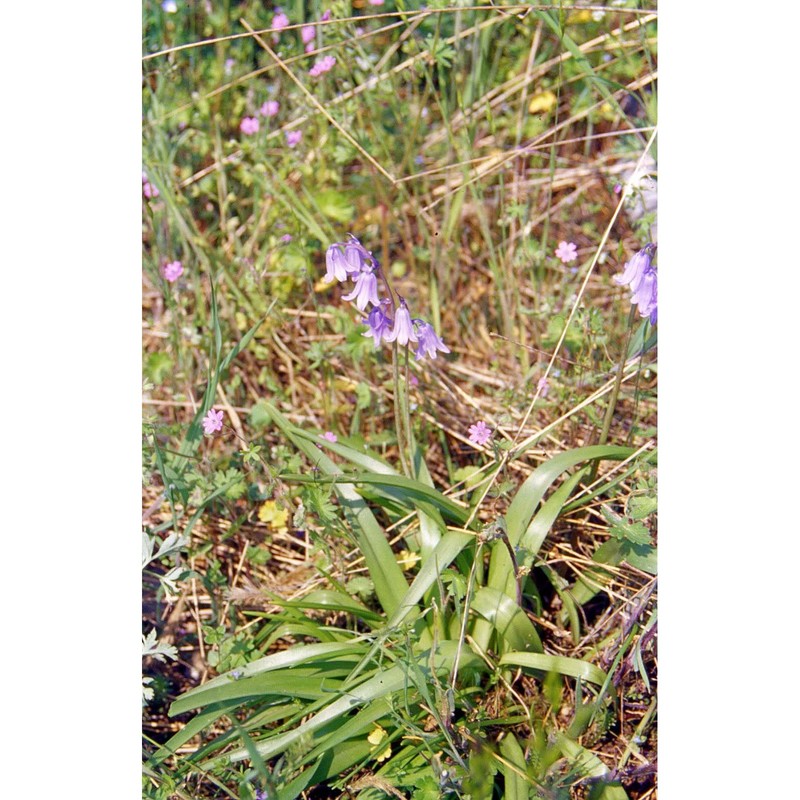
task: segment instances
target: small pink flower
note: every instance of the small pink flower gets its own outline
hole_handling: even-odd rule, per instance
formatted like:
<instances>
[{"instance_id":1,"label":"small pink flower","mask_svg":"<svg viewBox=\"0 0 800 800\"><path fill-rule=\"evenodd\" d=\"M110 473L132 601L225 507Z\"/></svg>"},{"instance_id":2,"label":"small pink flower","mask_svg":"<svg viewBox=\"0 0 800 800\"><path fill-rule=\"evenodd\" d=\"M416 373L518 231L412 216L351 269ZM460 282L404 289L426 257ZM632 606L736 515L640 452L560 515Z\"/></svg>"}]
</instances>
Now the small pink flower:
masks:
<instances>
[{"instance_id":1,"label":"small pink flower","mask_svg":"<svg viewBox=\"0 0 800 800\"><path fill-rule=\"evenodd\" d=\"M273 30L281 30L287 27L290 23L289 19L287 15L281 11L280 11L274 15L272 21L272 26L271 26Z\"/></svg>"},{"instance_id":2,"label":"small pink flower","mask_svg":"<svg viewBox=\"0 0 800 800\"><path fill-rule=\"evenodd\" d=\"M296 146L300 141L302 137L302 131L298 130L294 130L286 132L286 139L288 147L292 148Z\"/></svg>"},{"instance_id":3,"label":"small pink flower","mask_svg":"<svg viewBox=\"0 0 800 800\"><path fill-rule=\"evenodd\" d=\"M546 397L549 391L549 383L547 379L543 376L537 381L537 388L542 397Z\"/></svg>"},{"instance_id":4,"label":"small pink flower","mask_svg":"<svg viewBox=\"0 0 800 800\"><path fill-rule=\"evenodd\" d=\"M561 241L558 246L555 252L555 256L559 258L565 264L577 259L577 248L575 244L571 242Z\"/></svg>"},{"instance_id":5,"label":"small pink flower","mask_svg":"<svg viewBox=\"0 0 800 800\"><path fill-rule=\"evenodd\" d=\"M468 430L469 432L469 440L474 443L481 446L485 445L490 439L492 434L490 428L482 421L478 421L477 423L470 426Z\"/></svg>"},{"instance_id":6,"label":"small pink flower","mask_svg":"<svg viewBox=\"0 0 800 800\"><path fill-rule=\"evenodd\" d=\"M293 238L292 235L287 233L288 234L285 234L280 237L280 241L285 244L287 244L291 242Z\"/></svg>"},{"instance_id":7,"label":"small pink flower","mask_svg":"<svg viewBox=\"0 0 800 800\"><path fill-rule=\"evenodd\" d=\"M259 130L259 122L257 118L253 117L246 117L241 120L240 127L242 134L249 135L256 134Z\"/></svg>"},{"instance_id":8,"label":"small pink flower","mask_svg":"<svg viewBox=\"0 0 800 800\"><path fill-rule=\"evenodd\" d=\"M369 4L373 6L378 6L383 5L384 1L385 0L368 0Z\"/></svg>"},{"instance_id":9,"label":"small pink flower","mask_svg":"<svg viewBox=\"0 0 800 800\"><path fill-rule=\"evenodd\" d=\"M315 37L315 26L311 25L301 27L301 38L304 44L307 44L312 41Z\"/></svg>"},{"instance_id":10,"label":"small pink flower","mask_svg":"<svg viewBox=\"0 0 800 800\"><path fill-rule=\"evenodd\" d=\"M615 194L619 194L622 190L622 186L619 182L614 186L613 190Z\"/></svg>"},{"instance_id":11,"label":"small pink flower","mask_svg":"<svg viewBox=\"0 0 800 800\"><path fill-rule=\"evenodd\" d=\"M326 72L330 71L337 61L334 56L325 56L316 61L313 67L309 71L309 76L316 77Z\"/></svg>"},{"instance_id":12,"label":"small pink flower","mask_svg":"<svg viewBox=\"0 0 800 800\"><path fill-rule=\"evenodd\" d=\"M327 21L332 18L331 17L332 11L329 9L323 13L321 17L321 21Z\"/></svg>"},{"instance_id":13,"label":"small pink flower","mask_svg":"<svg viewBox=\"0 0 800 800\"><path fill-rule=\"evenodd\" d=\"M183 274L184 270L182 263L178 260L167 263L162 266L162 275L168 282L173 283Z\"/></svg>"},{"instance_id":14,"label":"small pink flower","mask_svg":"<svg viewBox=\"0 0 800 800\"><path fill-rule=\"evenodd\" d=\"M159 190L152 184L149 181L146 173L143 170L142 175L142 188L144 196L148 199L151 199L159 196Z\"/></svg>"},{"instance_id":15,"label":"small pink flower","mask_svg":"<svg viewBox=\"0 0 800 800\"><path fill-rule=\"evenodd\" d=\"M223 424L223 412L220 410L209 409L207 414L202 421L203 430L205 434L210 435L222 430Z\"/></svg>"},{"instance_id":16,"label":"small pink flower","mask_svg":"<svg viewBox=\"0 0 800 800\"><path fill-rule=\"evenodd\" d=\"M332 443L336 443L338 441L338 437L333 432L327 431L320 437Z\"/></svg>"},{"instance_id":17,"label":"small pink flower","mask_svg":"<svg viewBox=\"0 0 800 800\"><path fill-rule=\"evenodd\" d=\"M261 107L259 113L263 116L268 117L272 117L278 114L279 110L279 103L274 100L269 100L264 103Z\"/></svg>"},{"instance_id":18,"label":"small pink flower","mask_svg":"<svg viewBox=\"0 0 800 800\"><path fill-rule=\"evenodd\" d=\"M315 45L312 41L311 43L308 43L305 47L305 51L306 53L310 53L314 51L315 49Z\"/></svg>"}]
</instances>

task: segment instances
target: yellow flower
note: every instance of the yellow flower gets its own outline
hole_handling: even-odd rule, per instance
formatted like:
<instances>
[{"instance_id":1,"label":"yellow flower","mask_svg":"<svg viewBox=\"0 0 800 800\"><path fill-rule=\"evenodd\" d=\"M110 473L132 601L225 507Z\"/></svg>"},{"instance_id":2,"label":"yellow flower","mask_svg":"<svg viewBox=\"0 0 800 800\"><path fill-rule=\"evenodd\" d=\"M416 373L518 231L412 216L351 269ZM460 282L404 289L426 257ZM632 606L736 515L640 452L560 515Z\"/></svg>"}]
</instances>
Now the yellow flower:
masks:
<instances>
[{"instance_id":1,"label":"yellow flower","mask_svg":"<svg viewBox=\"0 0 800 800\"><path fill-rule=\"evenodd\" d=\"M593 19L593 12L587 8L582 10L571 13L567 19L566 24L568 25L581 24L589 22Z\"/></svg>"},{"instance_id":2,"label":"yellow flower","mask_svg":"<svg viewBox=\"0 0 800 800\"><path fill-rule=\"evenodd\" d=\"M529 113L534 114L541 112L548 112L553 110L557 102L557 97L552 91L547 90L532 97L529 104Z\"/></svg>"},{"instance_id":3,"label":"yellow flower","mask_svg":"<svg viewBox=\"0 0 800 800\"><path fill-rule=\"evenodd\" d=\"M398 563L404 571L410 570L420 560L420 556L407 550L402 550L398 555Z\"/></svg>"},{"instance_id":4,"label":"yellow flower","mask_svg":"<svg viewBox=\"0 0 800 800\"><path fill-rule=\"evenodd\" d=\"M268 524L274 530L281 533L287 533L286 523L288 519L288 510L278 507L274 500L269 500L263 503L259 510L258 515L259 520Z\"/></svg>"},{"instance_id":5,"label":"yellow flower","mask_svg":"<svg viewBox=\"0 0 800 800\"><path fill-rule=\"evenodd\" d=\"M376 748L384 742L388 737L386 731L381 726L377 725L368 736L368 742L376 746ZM392 752L390 744L387 744L386 748L380 753L375 756L376 761L380 762L389 758Z\"/></svg>"}]
</instances>

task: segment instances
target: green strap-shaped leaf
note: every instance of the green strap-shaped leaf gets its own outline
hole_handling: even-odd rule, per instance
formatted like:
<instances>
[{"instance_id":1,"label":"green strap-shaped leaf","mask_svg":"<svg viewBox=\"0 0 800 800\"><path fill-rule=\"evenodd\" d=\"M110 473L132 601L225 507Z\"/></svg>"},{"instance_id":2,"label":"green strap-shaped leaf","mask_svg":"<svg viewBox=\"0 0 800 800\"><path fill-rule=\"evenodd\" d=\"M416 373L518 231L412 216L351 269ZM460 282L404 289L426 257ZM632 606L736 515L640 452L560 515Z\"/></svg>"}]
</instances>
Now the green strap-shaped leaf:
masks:
<instances>
[{"instance_id":1,"label":"green strap-shaped leaf","mask_svg":"<svg viewBox=\"0 0 800 800\"><path fill-rule=\"evenodd\" d=\"M548 500L544 503L523 534L518 547L517 565L520 569L529 570L543 542L571 494L583 475L583 471L580 471L563 482ZM510 597L516 597L516 583L521 577L515 575L508 549L498 542L493 548L490 564L488 585L500 590Z\"/></svg>"},{"instance_id":2,"label":"green strap-shaped leaf","mask_svg":"<svg viewBox=\"0 0 800 800\"><path fill-rule=\"evenodd\" d=\"M364 644L330 643L314 643L289 648L253 661L235 670L240 676L238 680L234 680L231 673L224 674L186 692L174 702L170 710L171 715L181 713L188 709L203 706L221 699L216 693L219 688L232 686L242 687L243 681L263 673L286 669L310 662L319 661L324 664L334 660L340 660L348 656L361 655L366 648Z\"/></svg>"},{"instance_id":3,"label":"green strap-shaped leaf","mask_svg":"<svg viewBox=\"0 0 800 800\"><path fill-rule=\"evenodd\" d=\"M339 776L355 764L366 758L375 746L364 739L345 742L337 747L328 749L315 765L305 770L276 794L276 800L295 800L308 786L316 786L335 776Z\"/></svg>"},{"instance_id":4,"label":"green strap-shaped leaf","mask_svg":"<svg viewBox=\"0 0 800 800\"><path fill-rule=\"evenodd\" d=\"M471 602L471 608L491 623L505 641L509 649L513 651L534 652L543 653L543 647L539 636L533 624L524 612L512 599L502 592L488 587L483 587L476 592Z\"/></svg>"},{"instance_id":5,"label":"green strap-shaped leaf","mask_svg":"<svg viewBox=\"0 0 800 800\"><path fill-rule=\"evenodd\" d=\"M505 800L528 800L530 794L531 782L518 773L527 774L527 765L524 752L515 735L509 732L499 743L500 755L517 769L513 769L504 763L501 768L504 778L505 789L503 795Z\"/></svg>"},{"instance_id":6,"label":"green strap-shaped leaf","mask_svg":"<svg viewBox=\"0 0 800 800\"><path fill-rule=\"evenodd\" d=\"M630 456L634 449L626 447L599 445L573 449L554 456L534 471L519 488L507 511L505 519L508 540L512 547L519 552L524 564L528 565L523 540L531 548L530 561L540 548L545 537L578 480L573 477L567 481L567 487L559 489L551 503L539 511L543 514L541 521L532 523L533 514L549 488L563 472L583 462L599 459L622 459ZM493 545L487 585L512 597L516 597L516 580L510 556L504 542L497 542ZM490 646L491 629L484 623L479 622L472 633L479 646L485 650Z\"/></svg>"},{"instance_id":7,"label":"green strap-shaped leaf","mask_svg":"<svg viewBox=\"0 0 800 800\"><path fill-rule=\"evenodd\" d=\"M229 674L225 676L225 683L216 685L210 689L199 687L191 696L184 694L172 703L169 713L173 716L208 704L231 700L238 700L240 704L253 699L265 701L271 698L280 699L295 697L307 700L323 698L327 693L339 689L354 667L354 661L326 661L318 663L316 669L300 668L263 673L235 681Z\"/></svg>"},{"instance_id":8,"label":"green strap-shaped leaf","mask_svg":"<svg viewBox=\"0 0 800 800\"><path fill-rule=\"evenodd\" d=\"M554 672L576 678L587 680L601 686L606 679L606 674L594 665L579 659L537 653L509 652L501 656L498 664L503 665L518 666L543 672Z\"/></svg>"},{"instance_id":9,"label":"green strap-shaped leaf","mask_svg":"<svg viewBox=\"0 0 800 800\"><path fill-rule=\"evenodd\" d=\"M284 608L305 609L316 609L348 612L354 614L367 624L379 623L383 624L384 617L366 606L351 596L335 590L318 590L310 593L295 601L284 601L277 597L273 598L274 604Z\"/></svg>"},{"instance_id":10,"label":"green strap-shaped leaf","mask_svg":"<svg viewBox=\"0 0 800 800\"><path fill-rule=\"evenodd\" d=\"M589 800L630 800L624 788L618 781L608 782L602 781L609 773L609 769L597 755L563 734L559 737L558 744L564 756L571 760L573 768L588 778L600 779L593 782L588 795Z\"/></svg>"},{"instance_id":11,"label":"green strap-shaped leaf","mask_svg":"<svg viewBox=\"0 0 800 800\"><path fill-rule=\"evenodd\" d=\"M429 487L418 481L404 476L367 473L342 473L338 468L334 476L334 487L347 484L376 486L387 495L410 510L420 508L431 514L442 513L455 524L462 525L466 523L469 513L467 509L449 499L433 488ZM281 477L288 482L311 483L316 479L302 475L286 474Z\"/></svg>"},{"instance_id":12,"label":"green strap-shaped leaf","mask_svg":"<svg viewBox=\"0 0 800 800\"><path fill-rule=\"evenodd\" d=\"M376 456L359 451L345 444L328 442L313 434L302 432L309 440L339 455L362 469L365 473L373 475L399 476L398 472L390 465ZM420 530L419 541L421 558L424 563L444 533L445 525L440 513L436 507L437 497L431 497L432 503L425 509L417 508L420 521ZM433 482L424 459L420 457L414 459L417 469L417 482L435 491ZM402 492L392 491L390 496L410 508L414 503L405 502ZM454 506L465 514L457 519L466 519L466 514L460 506Z\"/></svg>"},{"instance_id":13,"label":"green strap-shaped leaf","mask_svg":"<svg viewBox=\"0 0 800 800\"><path fill-rule=\"evenodd\" d=\"M176 753L183 745L215 722L219 717L223 716L236 709L241 704L237 700L212 705L197 715L188 722L151 756L150 762L157 764Z\"/></svg>"},{"instance_id":14,"label":"green strap-shaped leaf","mask_svg":"<svg viewBox=\"0 0 800 800\"><path fill-rule=\"evenodd\" d=\"M257 742L258 753L265 759L284 751L298 740L352 710L412 686L409 676L410 665L400 663L388 669L376 672L372 677L349 690L343 690L336 693L336 700L292 730ZM440 643L434 656L428 651L415 658L420 668L434 668L436 672L445 674L452 668L458 647L458 642L449 641ZM465 647L460 658L460 668L484 668L483 662ZM226 756L232 763L248 758L246 748L240 748Z\"/></svg>"},{"instance_id":15,"label":"green strap-shaped leaf","mask_svg":"<svg viewBox=\"0 0 800 800\"><path fill-rule=\"evenodd\" d=\"M380 526L363 499L352 484L336 482L334 489L353 526L353 530L360 550L363 555L379 601L386 613L391 615L395 612L407 590L408 585ZM326 475L342 475L340 468L304 436L269 402L261 401L272 420L291 441Z\"/></svg>"},{"instance_id":16,"label":"green strap-shaped leaf","mask_svg":"<svg viewBox=\"0 0 800 800\"><path fill-rule=\"evenodd\" d=\"M464 548L476 539L475 535L459 531L449 530L435 548L427 562L423 564L405 595L400 602L397 609L390 619L386 626L387 631L401 624L410 613L415 610L419 601L425 593L436 581L441 574Z\"/></svg>"},{"instance_id":17,"label":"green strap-shaped leaf","mask_svg":"<svg viewBox=\"0 0 800 800\"><path fill-rule=\"evenodd\" d=\"M629 456L634 452L632 448L606 445L595 445L566 451L551 458L532 473L520 487L510 505L506 514L507 535L512 546L518 546L527 527L538 505L553 482L565 471L581 463L597 459L611 459L620 460Z\"/></svg>"}]
</instances>

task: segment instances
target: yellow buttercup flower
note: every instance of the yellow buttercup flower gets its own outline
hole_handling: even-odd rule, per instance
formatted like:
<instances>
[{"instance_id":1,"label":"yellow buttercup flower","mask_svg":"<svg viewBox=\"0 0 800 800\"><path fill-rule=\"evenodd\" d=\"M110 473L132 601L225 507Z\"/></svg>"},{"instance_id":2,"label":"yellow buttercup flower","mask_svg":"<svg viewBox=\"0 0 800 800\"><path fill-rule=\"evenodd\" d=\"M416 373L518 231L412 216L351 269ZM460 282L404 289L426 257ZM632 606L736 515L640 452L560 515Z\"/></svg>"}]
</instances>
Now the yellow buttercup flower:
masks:
<instances>
[{"instance_id":1,"label":"yellow buttercup flower","mask_svg":"<svg viewBox=\"0 0 800 800\"><path fill-rule=\"evenodd\" d=\"M286 533L288 529L286 525L288 518L288 510L283 508L279 508L274 500L269 500L263 503L259 510L258 515L259 520L268 524L270 528L281 533Z\"/></svg>"},{"instance_id":2,"label":"yellow buttercup flower","mask_svg":"<svg viewBox=\"0 0 800 800\"><path fill-rule=\"evenodd\" d=\"M376 725L372 732L368 736L368 742L376 746L380 746L388 737L387 733L380 725ZM387 744L386 748L381 752L375 756L376 761L380 762L389 758L392 752L390 744Z\"/></svg>"}]
</instances>

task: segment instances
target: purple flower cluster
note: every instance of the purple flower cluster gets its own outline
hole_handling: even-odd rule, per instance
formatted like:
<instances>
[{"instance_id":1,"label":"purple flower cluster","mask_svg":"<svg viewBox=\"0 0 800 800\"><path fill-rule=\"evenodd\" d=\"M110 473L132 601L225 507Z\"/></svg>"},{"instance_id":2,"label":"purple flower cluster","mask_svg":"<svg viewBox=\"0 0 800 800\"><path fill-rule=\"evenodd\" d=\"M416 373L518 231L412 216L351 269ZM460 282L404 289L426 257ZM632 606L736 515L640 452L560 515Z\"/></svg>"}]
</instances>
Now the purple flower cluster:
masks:
<instances>
[{"instance_id":1,"label":"purple flower cluster","mask_svg":"<svg viewBox=\"0 0 800 800\"><path fill-rule=\"evenodd\" d=\"M240 123L240 131L245 135L251 135L257 133L259 130L259 122L257 118L253 117L244 117Z\"/></svg>"},{"instance_id":2,"label":"purple flower cluster","mask_svg":"<svg viewBox=\"0 0 800 800\"><path fill-rule=\"evenodd\" d=\"M373 306L367 316L366 322L368 329L362 336L372 337L376 348L383 342L396 342L400 345L416 344L415 356L417 360L425 357L436 358L437 350L448 354L450 350L436 333L432 325L420 318L412 318L405 300L398 295L399 306L393 301L393 296L381 298L378 292L378 278L384 279L379 263L372 253L364 248L358 239L350 233L348 241L331 244L326 253L326 271L325 278L326 282L354 280L354 289L343 297L344 300L354 300L358 309L363 312L369 304Z\"/></svg>"},{"instance_id":3,"label":"purple flower cluster","mask_svg":"<svg viewBox=\"0 0 800 800\"><path fill-rule=\"evenodd\" d=\"M335 57L331 56L325 56L316 61L313 67L309 71L309 75L313 77L317 77L322 74L331 70L336 63Z\"/></svg>"},{"instance_id":4,"label":"purple flower cluster","mask_svg":"<svg viewBox=\"0 0 800 800\"><path fill-rule=\"evenodd\" d=\"M278 12L274 14L272 21L272 30L277 31L286 28L290 23L288 16L284 13L280 7L276 7L274 11Z\"/></svg>"},{"instance_id":5,"label":"purple flower cluster","mask_svg":"<svg viewBox=\"0 0 800 800\"><path fill-rule=\"evenodd\" d=\"M147 175L143 170L142 175L142 190L145 197L149 200L159 196L159 191L156 186L149 182Z\"/></svg>"},{"instance_id":6,"label":"purple flower cluster","mask_svg":"<svg viewBox=\"0 0 800 800\"><path fill-rule=\"evenodd\" d=\"M279 105L278 101L272 100L268 100L262 104L259 113L263 116L272 117L278 114L279 110Z\"/></svg>"},{"instance_id":7,"label":"purple flower cluster","mask_svg":"<svg viewBox=\"0 0 800 800\"><path fill-rule=\"evenodd\" d=\"M620 285L628 285L632 292L631 303L638 306L640 317L649 317L650 324L655 325L657 321L657 268L651 264L657 246L651 243L635 254L625 266L624 271L620 274L613 276L613 280Z\"/></svg>"}]
</instances>

